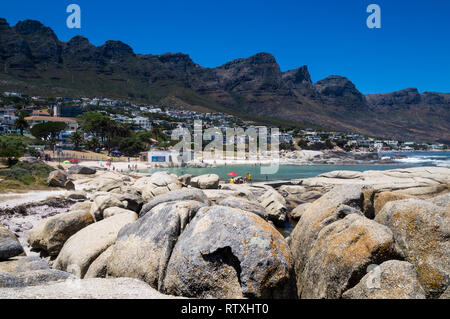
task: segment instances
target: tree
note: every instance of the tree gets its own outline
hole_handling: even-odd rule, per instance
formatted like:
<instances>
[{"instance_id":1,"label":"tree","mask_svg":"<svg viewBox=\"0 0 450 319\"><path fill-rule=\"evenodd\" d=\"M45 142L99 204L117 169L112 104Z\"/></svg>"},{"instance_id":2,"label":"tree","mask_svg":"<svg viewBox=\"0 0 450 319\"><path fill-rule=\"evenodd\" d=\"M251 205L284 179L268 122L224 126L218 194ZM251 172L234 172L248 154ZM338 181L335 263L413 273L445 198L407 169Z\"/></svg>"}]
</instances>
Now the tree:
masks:
<instances>
[{"instance_id":1,"label":"tree","mask_svg":"<svg viewBox=\"0 0 450 319\"><path fill-rule=\"evenodd\" d=\"M0 136L0 157L7 158L7 165L10 167L15 164L18 160L24 153L28 146L28 143L25 138L19 135L11 134L7 134L9 135Z\"/></svg>"},{"instance_id":2,"label":"tree","mask_svg":"<svg viewBox=\"0 0 450 319\"><path fill-rule=\"evenodd\" d=\"M31 134L37 138L42 140L48 144L52 150L56 144L58 136L67 126L64 122L46 122L46 123L42 123L34 125L31 129Z\"/></svg>"},{"instance_id":3,"label":"tree","mask_svg":"<svg viewBox=\"0 0 450 319\"><path fill-rule=\"evenodd\" d=\"M84 132L94 134L100 138L102 143L109 151L115 147L118 147L122 138L131 136L132 132L131 128L128 125L111 120L108 116L99 113L93 112L89 112L81 115L77 118L80 124L80 127Z\"/></svg>"},{"instance_id":4,"label":"tree","mask_svg":"<svg viewBox=\"0 0 450 319\"><path fill-rule=\"evenodd\" d=\"M28 122L25 119L25 115L22 113L21 113L15 122L15 128L18 130L20 130L20 135L24 136L23 135L24 130L26 130L29 126Z\"/></svg>"},{"instance_id":5,"label":"tree","mask_svg":"<svg viewBox=\"0 0 450 319\"><path fill-rule=\"evenodd\" d=\"M95 152L101 147L101 144L98 138L94 136L89 140L88 145L89 149Z\"/></svg>"},{"instance_id":6,"label":"tree","mask_svg":"<svg viewBox=\"0 0 450 319\"><path fill-rule=\"evenodd\" d=\"M8 167L10 167L17 163L20 157L23 156L23 153L18 150L11 147L9 147L2 149L0 152L0 157L7 158L7 163Z\"/></svg>"},{"instance_id":7,"label":"tree","mask_svg":"<svg viewBox=\"0 0 450 319\"><path fill-rule=\"evenodd\" d=\"M303 149L307 149L308 147L308 140L304 139L300 139L297 144L299 144L297 145Z\"/></svg>"},{"instance_id":8,"label":"tree","mask_svg":"<svg viewBox=\"0 0 450 319\"><path fill-rule=\"evenodd\" d=\"M119 150L126 156L128 156L133 157L146 150L146 148L145 144L140 141L136 136L137 135L134 135L129 137L121 139L119 146Z\"/></svg>"},{"instance_id":9,"label":"tree","mask_svg":"<svg viewBox=\"0 0 450 319\"><path fill-rule=\"evenodd\" d=\"M82 133L77 129L74 133L71 134L70 139L70 140L73 144L74 142L75 150L79 150L79 148L80 144L84 141L84 137Z\"/></svg>"}]
</instances>

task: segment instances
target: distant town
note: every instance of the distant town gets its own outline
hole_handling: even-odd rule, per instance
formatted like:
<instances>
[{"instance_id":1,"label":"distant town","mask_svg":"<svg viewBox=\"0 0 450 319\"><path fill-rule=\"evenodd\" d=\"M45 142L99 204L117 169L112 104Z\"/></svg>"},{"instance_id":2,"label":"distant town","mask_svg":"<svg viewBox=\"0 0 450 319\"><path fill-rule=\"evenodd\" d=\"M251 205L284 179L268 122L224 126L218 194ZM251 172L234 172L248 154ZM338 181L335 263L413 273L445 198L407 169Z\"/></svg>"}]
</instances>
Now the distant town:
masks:
<instances>
[{"instance_id":1,"label":"distant town","mask_svg":"<svg viewBox=\"0 0 450 319\"><path fill-rule=\"evenodd\" d=\"M88 149L95 152L106 151L111 155L139 156L140 153L156 149L169 149L176 141L169 140L172 130L176 128L186 128L192 131L194 120L202 120L204 128L216 128L224 133L227 127L260 128L256 123L245 121L232 115L223 113L203 113L154 105L146 105L104 97L63 97L49 98L38 96L27 96L19 92L3 92L0 97L0 135L19 134L34 138L35 143L46 146L52 150L81 150ZM286 128L280 130L279 139L280 149L291 150L323 150L330 149L357 152L404 151L428 150L435 151L449 149L446 144L419 143L412 141L403 141L366 136L353 132L324 131L311 128ZM103 126L112 127L109 131ZM60 123L51 125L47 123ZM267 141L270 142L270 134Z\"/></svg>"}]
</instances>

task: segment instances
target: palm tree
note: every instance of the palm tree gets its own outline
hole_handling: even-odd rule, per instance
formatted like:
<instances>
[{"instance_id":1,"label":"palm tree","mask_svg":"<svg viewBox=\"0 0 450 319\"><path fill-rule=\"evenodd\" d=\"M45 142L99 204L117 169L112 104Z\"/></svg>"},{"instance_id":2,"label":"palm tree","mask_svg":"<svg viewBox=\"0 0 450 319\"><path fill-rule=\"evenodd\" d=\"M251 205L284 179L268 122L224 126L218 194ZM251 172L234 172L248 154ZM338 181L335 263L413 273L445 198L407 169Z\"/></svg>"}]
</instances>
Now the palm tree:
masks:
<instances>
[{"instance_id":1,"label":"palm tree","mask_svg":"<svg viewBox=\"0 0 450 319\"><path fill-rule=\"evenodd\" d=\"M18 130L20 130L20 133L23 137L24 130L26 130L29 126L28 122L25 119L25 118L24 114L20 114L18 118L16 119L15 124L15 128Z\"/></svg>"},{"instance_id":2,"label":"palm tree","mask_svg":"<svg viewBox=\"0 0 450 319\"><path fill-rule=\"evenodd\" d=\"M99 149L101 145L99 140L98 138L94 136L89 142L89 148L95 152L96 152L98 148Z\"/></svg>"},{"instance_id":3,"label":"palm tree","mask_svg":"<svg viewBox=\"0 0 450 319\"><path fill-rule=\"evenodd\" d=\"M70 139L73 144L74 142L75 150L78 150L81 143L83 142L84 138L82 133L78 130L75 131L75 132L71 134Z\"/></svg>"}]
</instances>

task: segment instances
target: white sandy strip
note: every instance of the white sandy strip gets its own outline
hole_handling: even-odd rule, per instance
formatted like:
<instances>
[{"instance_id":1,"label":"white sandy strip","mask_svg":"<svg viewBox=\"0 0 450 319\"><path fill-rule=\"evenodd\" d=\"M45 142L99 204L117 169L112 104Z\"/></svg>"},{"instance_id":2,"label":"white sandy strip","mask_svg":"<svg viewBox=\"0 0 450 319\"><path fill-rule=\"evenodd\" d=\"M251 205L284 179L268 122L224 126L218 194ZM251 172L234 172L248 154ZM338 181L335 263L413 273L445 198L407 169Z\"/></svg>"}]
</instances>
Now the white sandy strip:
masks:
<instances>
[{"instance_id":1,"label":"white sandy strip","mask_svg":"<svg viewBox=\"0 0 450 319\"><path fill-rule=\"evenodd\" d=\"M67 192L66 190L56 190L54 191L32 191L25 193L10 193L0 194L0 208L13 207L24 204L41 201L46 199L50 197L53 197L61 195Z\"/></svg>"}]
</instances>

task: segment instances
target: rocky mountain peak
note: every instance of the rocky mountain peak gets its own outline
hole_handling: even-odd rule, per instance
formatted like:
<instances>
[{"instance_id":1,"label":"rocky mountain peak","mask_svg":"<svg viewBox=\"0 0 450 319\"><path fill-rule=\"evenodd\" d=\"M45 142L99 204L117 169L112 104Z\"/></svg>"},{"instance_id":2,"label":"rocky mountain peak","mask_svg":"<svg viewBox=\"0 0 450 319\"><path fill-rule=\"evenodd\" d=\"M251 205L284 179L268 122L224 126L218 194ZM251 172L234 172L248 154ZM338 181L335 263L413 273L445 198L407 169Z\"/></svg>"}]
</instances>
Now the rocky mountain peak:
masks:
<instances>
[{"instance_id":1,"label":"rocky mountain peak","mask_svg":"<svg viewBox=\"0 0 450 319\"><path fill-rule=\"evenodd\" d=\"M116 41L110 40L105 42L105 44L99 47L100 51L101 51L103 56L109 58L123 57L130 56L135 56L133 49L128 45L120 41Z\"/></svg>"},{"instance_id":2,"label":"rocky mountain peak","mask_svg":"<svg viewBox=\"0 0 450 319\"><path fill-rule=\"evenodd\" d=\"M401 90L390 93L377 94L373 94L367 95L367 99L369 103L374 106L394 106L392 105L400 106L404 106L413 104L417 104L421 102L421 96L416 88L409 88Z\"/></svg>"},{"instance_id":3,"label":"rocky mountain peak","mask_svg":"<svg viewBox=\"0 0 450 319\"><path fill-rule=\"evenodd\" d=\"M57 38L52 29L43 25L41 22L34 20L27 20L23 21L19 21L14 27L14 30L18 33L23 36L25 36L37 33L44 34L52 37L55 39Z\"/></svg>"},{"instance_id":4,"label":"rocky mountain peak","mask_svg":"<svg viewBox=\"0 0 450 319\"><path fill-rule=\"evenodd\" d=\"M0 27L5 26L9 27L9 24L5 18L0 18Z\"/></svg>"},{"instance_id":5,"label":"rocky mountain peak","mask_svg":"<svg viewBox=\"0 0 450 319\"><path fill-rule=\"evenodd\" d=\"M299 84L312 84L310 74L306 65L296 69L283 72L282 77L283 81L290 87L294 87L298 85Z\"/></svg>"},{"instance_id":6,"label":"rocky mountain peak","mask_svg":"<svg viewBox=\"0 0 450 319\"><path fill-rule=\"evenodd\" d=\"M173 66L177 66L185 69L196 66L196 65L192 60L189 55L181 53L165 53L167 54L157 55L158 60L162 63L168 64Z\"/></svg>"},{"instance_id":7,"label":"rocky mountain peak","mask_svg":"<svg viewBox=\"0 0 450 319\"><path fill-rule=\"evenodd\" d=\"M83 46L88 44L89 46L90 44L89 40L85 37L78 35L76 36L75 36L66 43L66 45L71 46L83 45Z\"/></svg>"},{"instance_id":8,"label":"rocky mountain peak","mask_svg":"<svg viewBox=\"0 0 450 319\"><path fill-rule=\"evenodd\" d=\"M336 105L345 104L349 105L365 103L365 99L362 93L358 91L356 87L350 80L345 77L333 75L326 78L315 83L314 87L319 94L327 101Z\"/></svg>"}]
</instances>

